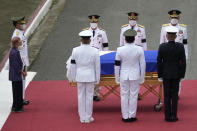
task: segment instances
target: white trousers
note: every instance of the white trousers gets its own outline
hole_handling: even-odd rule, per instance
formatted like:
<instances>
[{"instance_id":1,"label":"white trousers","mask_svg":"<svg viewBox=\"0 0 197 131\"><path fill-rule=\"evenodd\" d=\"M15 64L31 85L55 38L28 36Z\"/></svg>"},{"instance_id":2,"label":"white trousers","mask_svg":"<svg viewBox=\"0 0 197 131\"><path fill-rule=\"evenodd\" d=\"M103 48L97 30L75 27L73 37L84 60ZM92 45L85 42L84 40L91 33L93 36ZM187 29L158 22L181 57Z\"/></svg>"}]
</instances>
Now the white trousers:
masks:
<instances>
[{"instance_id":1,"label":"white trousers","mask_svg":"<svg viewBox=\"0 0 197 131\"><path fill-rule=\"evenodd\" d=\"M25 98L25 89L26 83L26 79L23 79L23 101Z\"/></svg>"},{"instance_id":2,"label":"white trousers","mask_svg":"<svg viewBox=\"0 0 197 131\"><path fill-rule=\"evenodd\" d=\"M77 83L78 91L78 111L80 119L81 120L88 120L92 117L93 107L93 102L94 86L95 86L93 82L79 82Z\"/></svg>"},{"instance_id":3,"label":"white trousers","mask_svg":"<svg viewBox=\"0 0 197 131\"><path fill-rule=\"evenodd\" d=\"M139 81L137 80L121 80L120 83L121 102L121 107L122 117L125 119L131 118L135 118L136 116L137 106L137 102L139 90Z\"/></svg>"},{"instance_id":4,"label":"white trousers","mask_svg":"<svg viewBox=\"0 0 197 131\"><path fill-rule=\"evenodd\" d=\"M26 77L25 79L22 75L23 81L22 79L23 89L23 101L25 99L25 95L26 83ZM27 65L24 70L27 72Z\"/></svg>"},{"instance_id":5,"label":"white trousers","mask_svg":"<svg viewBox=\"0 0 197 131\"><path fill-rule=\"evenodd\" d=\"M180 80L179 85L179 90L178 95L180 95L181 91L182 86L181 88L182 84L182 82Z\"/></svg>"}]
</instances>

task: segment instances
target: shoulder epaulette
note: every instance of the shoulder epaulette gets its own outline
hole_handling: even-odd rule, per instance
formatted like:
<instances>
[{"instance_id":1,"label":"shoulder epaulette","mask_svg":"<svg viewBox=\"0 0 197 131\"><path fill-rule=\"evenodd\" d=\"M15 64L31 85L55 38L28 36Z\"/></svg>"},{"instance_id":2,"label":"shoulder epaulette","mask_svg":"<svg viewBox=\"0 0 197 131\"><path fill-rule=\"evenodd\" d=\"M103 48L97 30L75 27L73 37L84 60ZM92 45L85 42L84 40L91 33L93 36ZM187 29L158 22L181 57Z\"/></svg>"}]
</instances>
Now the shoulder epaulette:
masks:
<instances>
[{"instance_id":1,"label":"shoulder epaulette","mask_svg":"<svg viewBox=\"0 0 197 131\"><path fill-rule=\"evenodd\" d=\"M162 27L169 26L171 24L167 23L169 24L163 24Z\"/></svg>"},{"instance_id":2,"label":"shoulder epaulette","mask_svg":"<svg viewBox=\"0 0 197 131\"><path fill-rule=\"evenodd\" d=\"M136 46L143 47L140 45L135 44L135 46Z\"/></svg>"},{"instance_id":3,"label":"shoulder epaulette","mask_svg":"<svg viewBox=\"0 0 197 131\"><path fill-rule=\"evenodd\" d=\"M139 27L144 28L144 26L139 24L138 25Z\"/></svg>"},{"instance_id":4,"label":"shoulder epaulette","mask_svg":"<svg viewBox=\"0 0 197 131\"><path fill-rule=\"evenodd\" d=\"M84 31L89 29L89 27L82 29Z\"/></svg>"},{"instance_id":5,"label":"shoulder epaulette","mask_svg":"<svg viewBox=\"0 0 197 131\"><path fill-rule=\"evenodd\" d=\"M130 24L124 24L123 26L122 24L122 28L128 26Z\"/></svg>"},{"instance_id":6,"label":"shoulder epaulette","mask_svg":"<svg viewBox=\"0 0 197 131\"><path fill-rule=\"evenodd\" d=\"M184 27L188 26L184 24L179 24L180 26Z\"/></svg>"},{"instance_id":7,"label":"shoulder epaulette","mask_svg":"<svg viewBox=\"0 0 197 131\"><path fill-rule=\"evenodd\" d=\"M18 31L16 31L16 36L19 36L20 32Z\"/></svg>"},{"instance_id":8,"label":"shoulder epaulette","mask_svg":"<svg viewBox=\"0 0 197 131\"><path fill-rule=\"evenodd\" d=\"M105 31L104 29L99 27L99 29Z\"/></svg>"}]
</instances>

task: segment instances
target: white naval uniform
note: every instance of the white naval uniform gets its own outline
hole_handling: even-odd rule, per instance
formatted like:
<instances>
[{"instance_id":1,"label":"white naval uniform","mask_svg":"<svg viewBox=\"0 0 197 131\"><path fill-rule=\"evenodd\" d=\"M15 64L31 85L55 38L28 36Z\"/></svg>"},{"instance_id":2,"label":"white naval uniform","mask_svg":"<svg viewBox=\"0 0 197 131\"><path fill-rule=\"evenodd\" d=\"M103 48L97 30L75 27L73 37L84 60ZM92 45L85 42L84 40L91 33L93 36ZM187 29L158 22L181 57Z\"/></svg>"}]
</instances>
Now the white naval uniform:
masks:
<instances>
[{"instance_id":1,"label":"white naval uniform","mask_svg":"<svg viewBox=\"0 0 197 131\"><path fill-rule=\"evenodd\" d=\"M25 69L23 70L27 71L27 68L29 65L28 51L27 40L24 34L24 31L17 29L15 29L12 36L12 40L14 37L19 37L21 39L22 43L22 49L19 50L20 54L23 64L23 69L25 66ZM23 80L23 100L25 96L25 85L26 81L24 77Z\"/></svg>"},{"instance_id":2,"label":"white naval uniform","mask_svg":"<svg viewBox=\"0 0 197 131\"><path fill-rule=\"evenodd\" d=\"M83 44L80 45L82 46L79 46L73 49L71 57L71 64L72 65L68 66L68 72L67 74L69 81L75 81L77 82L78 92L78 111L80 118L81 121L91 119L92 115L93 105L93 96L95 84L98 84L100 80L100 58L98 49L94 48L89 45Z\"/></svg>"},{"instance_id":3,"label":"white naval uniform","mask_svg":"<svg viewBox=\"0 0 197 131\"><path fill-rule=\"evenodd\" d=\"M140 46L143 47L144 50L147 50L147 44L146 40L145 27L139 24L137 24L132 28L130 24L126 24L122 26L120 36L120 46L121 46L125 45L126 41L125 43L125 36L123 35L126 30L131 29L135 30L137 33L136 37L135 35L135 40L134 42L135 44Z\"/></svg>"},{"instance_id":4,"label":"white naval uniform","mask_svg":"<svg viewBox=\"0 0 197 131\"><path fill-rule=\"evenodd\" d=\"M176 37L175 42L183 43L184 44L185 52L186 59L188 59L188 51L187 36L187 26L184 24L177 24L176 26L172 26L177 28L178 28L179 32L178 31L177 38ZM170 23L166 24L163 24L161 29L160 40L160 44L165 43L169 42L168 41L166 35L167 34L166 29L167 28L170 26L171 26L173 25ZM180 80L179 87L179 95L181 91L181 82Z\"/></svg>"},{"instance_id":5,"label":"white naval uniform","mask_svg":"<svg viewBox=\"0 0 197 131\"><path fill-rule=\"evenodd\" d=\"M108 40L105 30L102 29L97 27L94 31L95 31L95 35L93 36L92 34L91 38L91 42L90 44L91 46L96 48L100 50L98 51L107 51L109 49L108 46ZM92 28L88 27L90 28L86 28L82 30L88 30L92 32L93 34L93 32Z\"/></svg>"},{"instance_id":6,"label":"white naval uniform","mask_svg":"<svg viewBox=\"0 0 197 131\"><path fill-rule=\"evenodd\" d=\"M129 43L125 43L125 46L124 46L117 48L116 58L115 67L115 74L116 82L118 83L120 82L121 101L121 105L122 117L125 119L132 118L136 118L137 102L139 90L139 84L144 82L145 72L145 68L146 68L144 52L142 48L138 46L133 43L127 44ZM119 61L121 65L116 64L117 61Z\"/></svg>"},{"instance_id":7,"label":"white naval uniform","mask_svg":"<svg viewBox=\"0 0 197 131\"><path fill-rule=\"evenodd\" d=\"M177 35L177 39L176 37L175 42L183 43L184 44L186 59L188 59L188 52L187 37L187 26L183 24L178 24L175 26L173 27L177 27L179 31ZM166 37L167 31L166 33L166 28L170 26L172 26L172 24L170 23L168 24L163 24L161 30L160 40L160 44L165 43L169 42L168 41Z\"/></svg>"},{"instance_id":8,"label":"white naval uniform","mask_svg":"<svg viewBox=\"0 0 197 131\"><path fill-rule=\"evenodd\" d=\"M90 44L91 46L96 48L100 50L98 51L107 51L109 50L108 45L108 40L105 30L101 28L97 27L94 31L95 31L95 35L93 36L92 34L91 38L91 42ZM94 96L99 96L100 94L101 87L97 87L99 88L95 89L94 94ZM88 30L92 32L93 34L93 31L91 27L89 27L82 30Z\"/></svg>"}]
</instances>

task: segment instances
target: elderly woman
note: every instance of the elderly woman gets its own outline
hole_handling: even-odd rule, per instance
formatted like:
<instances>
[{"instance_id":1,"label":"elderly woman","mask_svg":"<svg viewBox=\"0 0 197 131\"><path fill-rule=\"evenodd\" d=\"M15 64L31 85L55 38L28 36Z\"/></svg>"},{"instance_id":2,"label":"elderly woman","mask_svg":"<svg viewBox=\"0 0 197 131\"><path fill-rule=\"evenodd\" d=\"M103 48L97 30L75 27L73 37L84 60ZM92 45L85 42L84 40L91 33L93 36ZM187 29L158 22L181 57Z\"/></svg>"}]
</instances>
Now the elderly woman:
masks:
<instances>
[{"instance_id":1,"label":"elderly woman","mask_svg":"<svg viewBox=\"0 0 197 131\"><path fill-rule=\"evenodd\" d=\"M22 112L24 111L23 104L23 99L22 95L23 91L22 80L22 75L25 76L27 75L26 72L22 71L23 65L20 55L19 50L18 52L18 47L21 46L22 42L20 38L18 37L14 37L11 42L12 42L12 47L9 56L9 80L12 81L13 100L13 104L12 109L13 112Z\"/></svg>"}]
</instances>

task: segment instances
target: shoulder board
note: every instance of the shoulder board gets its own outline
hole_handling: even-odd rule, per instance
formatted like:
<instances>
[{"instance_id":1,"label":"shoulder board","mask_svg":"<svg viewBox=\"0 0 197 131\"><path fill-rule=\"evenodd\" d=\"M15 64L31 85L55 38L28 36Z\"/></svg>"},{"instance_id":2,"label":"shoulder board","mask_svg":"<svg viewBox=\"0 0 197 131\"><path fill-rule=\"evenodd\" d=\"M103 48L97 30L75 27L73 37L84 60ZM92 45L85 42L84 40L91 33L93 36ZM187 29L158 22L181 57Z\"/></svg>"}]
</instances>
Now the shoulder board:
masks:
<instances>
[{"instance_id":1,"label":"shoulder board","mask_svg":"<svg viewBox=\"0 0 197 131\"><path fill-rule=\"evenodd\" d=\"M137 44L134 46L143 47L141 45L137 45Z\"/></svg>"},{"instance_id":2,"label":"shoulder board","mask_svg":"<svg viewBox=\"0 0 197 131\"><path fill-rule=\"evenodd\" d=\"M139 24L138 25L139 27L144 28L144 26Z\"/></svg>"},{"instance_id":3,"label":"shoulder board","mask_svg":"<svg viewBox=\"0 0 197 131\"><path fill-rule=\"evenodd\" d=\"M169 26L171 24L167 23L169 24L163 24L162 27Z\"/></svg>"},{"instance_id":4,"label":"shoulder board","mask_svg":"<svg viewBox=\"0 0 197 131\"><path fill-rule=\"evenodd\" d=\"M83 31L88 30L90 28L88 27L83 29L81 30Z\"/></svg>"},{"instance_id":5,"label":"shoulder board","mask_svg":"<svg viewBox=\"0 0 197 131\"><path fill-rule=\"evenodd\" d=\"M184 24L179 24L180 26L184 27L188 26Z\"/></svg>"},{"instance_id":6,"label":"shoulder board","mask_svg":"<svg viewBox=\"0 0 197 131\"><path fill-rule=\"evenodd\" d=\"M105 31L104 29L99 27L99 29Z\"/></svg>"},{"instance_id":7,"label":"shoulder board","mask_svg":"<svg viewBox=\"0 0 197 131\"><path fill-rule=\"evenodd\" d=\"M19 36L20 34L20 32L18 31L16 31L16 36Z\"/></svg>"},{"instance_id":8,"label":"shoulder board","mask_svg":"<svg viewBox=\"0 0 197 131\"><path fill-rule=\"evenodd\" d=\"M130 24L125 24L121 26L123 27L121 28L126 27Z\"/></svg>"}]
</instances>

